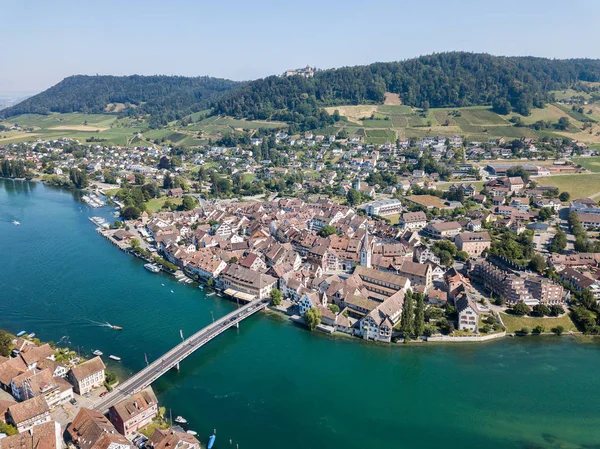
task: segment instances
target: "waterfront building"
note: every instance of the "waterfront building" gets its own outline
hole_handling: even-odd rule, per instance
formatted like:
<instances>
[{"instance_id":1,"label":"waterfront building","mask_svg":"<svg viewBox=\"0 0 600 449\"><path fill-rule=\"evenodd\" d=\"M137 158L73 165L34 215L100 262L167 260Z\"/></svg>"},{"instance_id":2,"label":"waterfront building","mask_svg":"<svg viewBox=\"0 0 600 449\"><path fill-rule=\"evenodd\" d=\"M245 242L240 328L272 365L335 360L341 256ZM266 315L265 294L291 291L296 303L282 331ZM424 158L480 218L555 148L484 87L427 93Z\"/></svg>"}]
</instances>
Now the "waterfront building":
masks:
<instances>
[{"instance_id":1,"label":"waterfront building","mask_svg":"<svg viewBox=\"0 0 600 449\"><path fill-rule=\"evenodd\" d=\"M101 358L98 356L72 368L71 369L68 374L68 380L73 384L75 392L80 395L84 395L96 388L102 386L105 380L105 366Z\"/></svg>"},{"instance_id":2,"label":"waterfront building","mask_svg":"<svg viewBox=\"0 0 600 449\"><path fill-rule=\"evenodd\" d=\"M200 449L200 443L194 436L189 434L186 432L179 431L172 428L167 430L160 429L156 429L147 443L152 449Z\"/></svg>"},{"instance_id":3,"label":"waterfront building","mask_svg":"<svg viewBox=\"0 0 600 449\"><path fill-rule=\"evenodd\" d=\"M406 289L401 289L386 299L367 314L360 322L360 331L363 339L370 340L390 342L394 326L400 320Z\"/></svg>"},{"instance_id":4,"label":"waterfront building","mask_svg":"<svg viewBox=\"0 0 600 449\"><path fill-rule=\"evenodd\" d=\"M225 293L233 296L240 293L247 295L248 301L255 298L264 299L268 297L271 291L276 285L277 279L269 275L260 273L237 264L230 264L221 274L218 279L219 283L225 291ZM246 298L242 295L241 298Z\"/></svg>"},{"instance_id":5,"label":"waterfront building","mask_svg":"<svg viewBox=\"0 0 600 449\"><path fill-rule=\"evenodd\" d=\"M74 446L79 449L131 449L134 447L124 436L120 434L109 420L101 413L95 410L82 407L66 431L67 437Z\"/></svg>"},{"instance_id":6,"label":"waterfront building","mask_svg":"<svg viewBox=\"0 0 600 449\"><path fill-rule=\"evenodd\" d=\"M151 387L147 388L118 403L109 409L109 418L111 422L120 433L128 437L136 433L138 429L142 428L151 422L158 413L158 402Z\"/></svg>"}]
</instances>

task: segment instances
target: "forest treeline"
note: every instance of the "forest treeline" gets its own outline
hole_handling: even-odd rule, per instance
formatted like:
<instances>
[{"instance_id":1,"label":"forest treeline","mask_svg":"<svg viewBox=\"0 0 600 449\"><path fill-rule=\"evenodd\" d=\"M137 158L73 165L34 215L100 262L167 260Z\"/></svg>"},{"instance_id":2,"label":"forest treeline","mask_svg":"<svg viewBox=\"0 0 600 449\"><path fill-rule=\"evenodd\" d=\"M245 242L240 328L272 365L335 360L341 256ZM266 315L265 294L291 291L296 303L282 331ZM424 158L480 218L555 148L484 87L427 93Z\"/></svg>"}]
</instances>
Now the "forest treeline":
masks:
<instances>
[{"instance_id":1,"label":"forest treeline","mask_svg":"<svg viewBox=\"0 0 600 449\"><path fill-rule=\"evenodd\" d=\"M231 80L207 77L155 76L88 76L79 75L69 77L54 86L39 94L29 98L18 104L0 111L0 117L8 118L16 115L28 113L37 114L48 114L52 112L67 113L73 112L88 113L100 113L113 112L124 116L151 115L153 125L165 125L170 121L179 119L188 114L208 108L220 95L242 84ZM110 104L124 105L111 110Z\"/></svg>"},{"instance_id":2,"label":"forest treeline","mask_svg":"<svg viewBox=\"0 0 600 449\"><path fill-rule=\"evenodd\" d=\"M498 113L505 114L515 111L527 116L532 108L539 107L552 100L550 91L577 86L586 86L585 82L600 82L600 60L584 59L555 60L532 57L501 57L484 54L461 52L449 52L429 55L403 61L382 63L318 71L313 78L272 76L246 83L208 77L140 76L115 77L111 76L71 76L44 92L0 112L5 118L24 113L76 112L95 113L107 112L107 105L117 103L124 104L125 108L114 112L123 115L149 114L151 127L158 127L191 113L211 107L213 115L225 115L239 118L283 121L289 124L292 132L328 126L341 118L337 115L325 113L324 106L382 103L386 92L398 93L404 104L419 108L489 105Z\"/></svg>"}]
</instances>

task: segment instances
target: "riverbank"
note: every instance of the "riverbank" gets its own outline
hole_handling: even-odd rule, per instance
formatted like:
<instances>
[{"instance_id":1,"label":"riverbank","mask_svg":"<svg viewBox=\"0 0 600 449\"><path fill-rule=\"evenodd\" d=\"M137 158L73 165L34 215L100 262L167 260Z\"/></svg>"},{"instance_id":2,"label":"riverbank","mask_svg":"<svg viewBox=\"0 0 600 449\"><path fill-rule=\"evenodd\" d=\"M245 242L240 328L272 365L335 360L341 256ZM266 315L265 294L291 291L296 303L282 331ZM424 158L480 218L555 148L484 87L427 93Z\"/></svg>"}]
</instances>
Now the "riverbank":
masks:
<instances>
[{"instance_id":1,"label":"riverbank","mask_svg":"<svg viewBox=\"0 0 600 449\"><path fill-rule=\"evenodd\" d=\"M181 371L170 371L151 385L162 405L185 417L200 436L208 436L217 428L218 441L234 440L243 449L283 446L287 449L305 449L307 445L351 449L401 447L425 449L458 448L468 439L470 446L492 449L555 448L580 448L596 444L600 417L597 413L598 394L593 373L600 369L600 342L585 336L505 338L486 344L462 344L428 343L408 345L373 344L335 335L318 338L270 312L221 335L181 364ZM106 361L122 380L146 366L145 355L151 362L181 341L179 331L189 335L236 308L232 301L220 301L162 274L145 271L140 261L90 235L89 215L111 216L100 209L91 211L75 200L71 191L26 183L0 181L0 232L4 237L1 285L3 311L0 326L14 333L24 329L66 346L80 347L83 354L96 349L122 357L120 363ZM93 322L112 322L125 327L120 333ZM412 413L397 413L398 404L408 404ZM17 218L22 226L10 224Z\"/></svg>"}]
</instances>

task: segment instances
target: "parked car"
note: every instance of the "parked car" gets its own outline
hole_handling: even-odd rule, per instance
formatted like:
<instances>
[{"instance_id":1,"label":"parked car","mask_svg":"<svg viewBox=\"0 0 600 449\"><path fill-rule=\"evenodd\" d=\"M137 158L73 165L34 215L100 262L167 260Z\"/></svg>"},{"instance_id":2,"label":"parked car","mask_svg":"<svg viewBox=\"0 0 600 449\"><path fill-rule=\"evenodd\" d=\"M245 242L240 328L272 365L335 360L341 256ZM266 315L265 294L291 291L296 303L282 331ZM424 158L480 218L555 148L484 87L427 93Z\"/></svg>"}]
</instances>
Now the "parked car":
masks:
<instances>
[{"instance_id":1,"label":"parked car","mask_svg":"<svg viewBox=\"0 0 600 449\"><path fill-rule=\"evenodd\" d=\"M73 405L77 405L77 403L76 399L72 398L69 402Z\"/></svg>"},{"instance_id":2,"label":"parked car","mask_svg":"<svg viewBox=\"0 0 600 449\"><path fill-rule=\"evenodd\" d=\"M103 392L99 395L101 398L107 395L109 393L106 391L104 392Z\"/></svg>"}]
</instances>

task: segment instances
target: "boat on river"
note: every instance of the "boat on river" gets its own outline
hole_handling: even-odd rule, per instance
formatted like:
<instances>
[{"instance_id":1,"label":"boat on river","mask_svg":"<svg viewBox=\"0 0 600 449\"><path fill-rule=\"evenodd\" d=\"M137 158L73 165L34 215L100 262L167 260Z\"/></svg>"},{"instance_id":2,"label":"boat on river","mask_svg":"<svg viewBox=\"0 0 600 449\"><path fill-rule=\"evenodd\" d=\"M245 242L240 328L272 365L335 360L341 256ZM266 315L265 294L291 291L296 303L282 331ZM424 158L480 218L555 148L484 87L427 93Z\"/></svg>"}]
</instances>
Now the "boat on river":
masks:
<instances>
[{"instance_id":1,"label":"boat on river","mask_svg":"<svg viewBox=\"0 0 600 449\"><path fill-rule=\"evenodd\" d=\"M212 448L214 445L216 438L216 437L214 434L209 437L207 448L209 449L213 449Z\"/></svg>"},{"instance_id":2,"label":"boat on river","mask_svg":"<svg viewBox=\"0 0 600 449\"><path fill-rule=\"evenodd\" d=\"M26 334L26 331L21 331L15 336L20 337Z\"/></svg>"},{"instance_id":3,"label":"boat on river","mask_svg":"<svg viewBox=\"0 0 600 449\"><path fill-rule=\"evenodd\" d=\"M175 419L175 422L182 424L186 424L187 422L187 420L181 416L177 416Z\"/></svg>"},{"instance_id":4,"label":"boat on river","mask_svg":"<svg viewBox=\"0 0 600 449\"><path fill-rule=\"evenodd\" d=\"M197 432L192 430L187 430L187 433L191 435L196 436L197 434Z\"/></svg>"},{"instance_id":5,"label":"boat on river","mask_svg":"<svg viewBox=\"0 0 600 449\"><path fill-rule=\"evenodd\" d=\"M11 222L13 223L12 224L16 225L17 226L21 224L19 221L15 220Z\"/></svg>"},{"instance_id":6,"label":"boat on river","mask_svg":"<svg viewBox=\"0 0 600 449\"><path fill-rule=\"evenodd\" d=\"M94 350L92 354L96 356L102 356L103 354L103 352L99 350Z\"/></svg>"},{"instance_id":7,"label":"boat on river","mask_svg":"<svg viewBox=\"0 0 600 449\"><path fill-rule=\"evenodd\" d=\"M157 273L161 271L160 267L158 265L150 263L148 263L144 265L144 267L145 269L154 273Z\"/></svg>"},{"instance_id":8,"label":"boat on river","mask_svg":"<svg viewBox=\"0 0 600 449\"><path fill-rule=\"evenodd\" d=\"M121 361L121 358L117 356L111 355L110 354L109 358L116 361Z\"/></svg>"}]
</instances>

